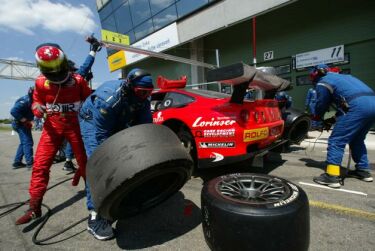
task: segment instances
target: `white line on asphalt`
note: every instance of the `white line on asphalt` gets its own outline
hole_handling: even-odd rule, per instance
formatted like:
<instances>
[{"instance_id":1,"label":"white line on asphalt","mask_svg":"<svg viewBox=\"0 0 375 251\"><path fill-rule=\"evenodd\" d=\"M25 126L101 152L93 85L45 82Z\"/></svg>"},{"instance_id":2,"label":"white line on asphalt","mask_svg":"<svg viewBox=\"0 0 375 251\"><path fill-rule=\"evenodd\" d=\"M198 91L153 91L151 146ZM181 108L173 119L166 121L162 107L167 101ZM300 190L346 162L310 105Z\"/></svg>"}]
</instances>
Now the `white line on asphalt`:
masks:
<instances>
[{"instance_id":1,"label":"white line on asphalt","mask_svg":"<svg viewBox=\"0 0 375 251\"><path fill-rule=\"evenodd\" d=\"M342 189L341 188L339 189L333 188L326 186L315 184L307 183L303 182L299 182L299 184L304 185L315 187L326 189L328 189L338 191L349 193L356 194L364 196L368 197L367 196L367 194L362 192L352 190Z\"/></svg>"}]
</instances>

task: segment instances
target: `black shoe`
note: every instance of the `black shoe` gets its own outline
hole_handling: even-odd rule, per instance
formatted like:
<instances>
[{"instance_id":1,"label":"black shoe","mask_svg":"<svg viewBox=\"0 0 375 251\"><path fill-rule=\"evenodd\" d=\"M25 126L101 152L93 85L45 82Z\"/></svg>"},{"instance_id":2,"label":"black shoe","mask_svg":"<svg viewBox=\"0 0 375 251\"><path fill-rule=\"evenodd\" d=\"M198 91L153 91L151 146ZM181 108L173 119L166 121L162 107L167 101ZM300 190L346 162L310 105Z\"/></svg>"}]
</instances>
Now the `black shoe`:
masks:
<instances>
[{"instance_id":1,"label":"black shoe","mask_svg":"<svg viewBox=\"0 0 375 251\"><path fill-rule=\"evenodd\" d=\"M67 158L64 156L56 155L54 158L53 162L54 164L62 162Z\"/></svg>"},{"instance_id":2,"label":"black shoe","mask_svg":"<svg viewBox=\"0 0 375 251\"><path fill-rule=\"evenodd\" d=\"M33 164L26 164L26 168L29 170L31 170L33 166Z\"/></svg>"},{"instance_id":3,"label":"black shoe","mask_svg":"<svg viewBox=\"0 0 375 251\"><path fill-rule=\"evenodd\" d=\"M349 170L347 174L347 177L350 177L359 179L366 182L372 182L373 180L373 178L370 172L363 170L355 169L357 170Z\"/></svg>"},{"instance_id":4,"label":"black shoe","mask_svg":"<svg viewBox=\"0 0 375 251\"><path fill-rule=\"evenodd\" d=\"M14 162L12 165L14 170L15 169L26 167L26 164L25 164L21 162Z\"/></svg>"},{"instance_id":5,"label":"black shoe","mask_svg":"<svg viewBox=\"0 0 375 251\"><path fill-rule=\"evenodd\" d=\"M317 177L315 177L314 176L313 181L319 184L323 185L327 185L328 187L335 188L340 188L341 184L341 180L339 176L332 176L326 173L324 173Z\"/></svg>"},{"instance_id":6,"label":"black shoe","mask_svg":"<svg viewBox=\"0 0 375 251\"><path fill-rule=\"evenodd\" d=\"M89 217L88 222L88 230L96 239L101 240L107 240L114 237L114 233L112 228L111 226L111 222L107 220L102 218L97 214L94 212L92 212Z\"/></svg>"},{"instance_id":7,"label":"black shoe","mask_svg":"<svg viewBox=\"0 0 375 251\"><path fill-rule=\"evenodd\" d=\"M76 170L76 169L72 161L66 161L63 167L63 170L66 171L71 172L75 172Z\"/></svg>"}]
</instances>

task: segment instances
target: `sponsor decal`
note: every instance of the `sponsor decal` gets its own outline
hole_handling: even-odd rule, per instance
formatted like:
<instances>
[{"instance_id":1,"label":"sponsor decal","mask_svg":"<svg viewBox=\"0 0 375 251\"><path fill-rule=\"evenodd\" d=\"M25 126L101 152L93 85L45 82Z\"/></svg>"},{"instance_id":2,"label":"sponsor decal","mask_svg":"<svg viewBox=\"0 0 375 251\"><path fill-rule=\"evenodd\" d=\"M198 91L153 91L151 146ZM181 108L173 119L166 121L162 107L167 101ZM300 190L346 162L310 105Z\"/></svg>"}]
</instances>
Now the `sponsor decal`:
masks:
<instances>
[{"instance_id":1,"label":"sponsor decal","mask_svg":"<svg viewBox=\"0 0 375 251\"><path fill-rule=\"evenodd\" d=\"M244 142L248 142L257 140L266 138L269 136L269 132L268 127L263 127L265 128L261 128L249 130L244 130L244 134L243 139Z\"/></svg>"},{"instance_id":2,"label":"sponsor decal","mask_svg":"<svg viewBox=\"0 0 375 251\"><path fill-rule=\"evenodd\" d=\"M208 138L221 137L227 138L230 137L235 137L235 129L233 128L231 129L215 129L203 130L199 130L195 132L195 137L201 138L202 137Z\"/></svg>"},{"instance_id":3,"label":"sponsor decal","mask_svg":"<svg viewBox=\"0 0 375 251\"><path fill-rule=\"evenodd\" d=\"M228 119L223 120L215 119L216 118L211 118L211 120L202 120L202 117L198 117L194 122L192 126L193 127L206 127L223 126L232 126L237 121Z\"/></svg>"},{"instance_id":4,"label":"sponsor decal","mask_svg":"<svg viewBox=\"0 0 375 251\"><path fill-rule=\"evenodd\" d=\"M158 112L156 118L153 118L153 122L156 123L163 122L164 120L164 118L162 116L162 112Z\"/></svg>"},{"instance_id":5,"label":"sponsor decal","mask_svg":"<svg viewBox=\"0 0 375 251\"><path fill-rule=\"evenodd\" d=\"M76 102L72 103L52 103L54 104L48 103L46 104L46 108L47 112L78 112L81 103L79 102Z\"/></svg>"},{"instance_id":6,"label":"sponsor decal","mask_svg":"<svg viewBox=\"0 0 375 251\"><path fill-rule=\"evenodd\" d=\"M235 147L235 142L199 142L200 149L201 148L231 148Z\"/></svg>"},{"instance_id":7,"label":"sponsor decal","mask_svg":"<svg viewBox=\"0 0 375 251\"><path fill-rule=\"evenodd\" d=\"M280 202L274 203L274 205L272 206L276 207L280 207L280 206L288 204L293 201L298 197L299 193L299 192L298 188L294 185L290 183L288 183L292 189L293 190L292 195L288 198L284 200L278 201Z\"/></svg>"},{"instance_id":8,"label":"sponsor decal","mask_svg":"<svg viewBox=\"0 0 375 251\"><path fill-rule=\"evenodd\" d=\"M231 129L218 129L204 130L203 133L203 137L234 137L235 135L235 129L233 128Z\"/></svg>"},{"instance_id":9,"label":"sponsor decal","mask_svg":"<svg viewBox=\"0 0 375 251\"><path fill-rule=\"evenodd\" d=\"M213 151L210 155L210 159L211 158L215 159L211 162L216 162L220 161L224 159L224 156L218 153L214 152Z\"/></svg>"}]
</instances>

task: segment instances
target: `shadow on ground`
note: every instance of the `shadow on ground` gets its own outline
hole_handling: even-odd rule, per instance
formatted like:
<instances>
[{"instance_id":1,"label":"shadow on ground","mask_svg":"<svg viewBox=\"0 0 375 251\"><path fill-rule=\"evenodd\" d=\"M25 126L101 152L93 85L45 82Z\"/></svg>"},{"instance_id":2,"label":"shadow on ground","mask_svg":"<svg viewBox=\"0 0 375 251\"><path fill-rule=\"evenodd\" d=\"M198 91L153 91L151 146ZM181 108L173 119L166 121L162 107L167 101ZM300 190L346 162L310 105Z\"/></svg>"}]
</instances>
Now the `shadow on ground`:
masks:
<instances>
[{"instance_id":1,"label":"shadow on ground","mask_svg":"<svg viewBox=\"0 0 375 251\"><path fill-rule=\"evenodd\" d=\"M267 174L279 167L283 165L287 161L282 159L281 153L269 152L264 159L264 163L263 167L257 166L252 165L252 160L249 160L237 163L234 165L228 165L207 169L196 170L192 176L201 178L204 182L208 181L216 177L228 174L237 173L260 173Z\"/></svg>"},{"instance_id":2,"label":"shadow on ground","mask_svg":"<svg viewBox=\"0 0 375 251\"><path fill-rule=\"evenodd\" d=\"M136 249L149 248L159 245L177 238L196 228L201 222L201 213L199 207L189 200L186 200L184 195L182 192L178 192L168 200L152 209L139 215L123 220L117 221L116 228L116 238L118 246L122 249L132 250Z\"/></svg>"}]
</instances>

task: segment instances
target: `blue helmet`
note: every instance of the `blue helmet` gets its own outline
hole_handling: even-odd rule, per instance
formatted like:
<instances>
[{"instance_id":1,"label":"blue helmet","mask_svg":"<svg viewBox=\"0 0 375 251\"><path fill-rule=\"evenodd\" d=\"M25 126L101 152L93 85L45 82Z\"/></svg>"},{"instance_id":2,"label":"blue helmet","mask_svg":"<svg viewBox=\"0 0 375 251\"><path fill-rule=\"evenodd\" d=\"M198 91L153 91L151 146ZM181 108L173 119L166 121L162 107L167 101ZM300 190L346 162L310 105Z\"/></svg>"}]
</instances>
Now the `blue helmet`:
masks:
<instances>
[{"instance_id":1,"label":"blue helmet","mask_svg":"<svg viewBox=\"0 0 375 251\"><path fill-rule=\"evenodd\" d=\"M150 73L147 72L141 69L136 68L130 71L127 76L127 81L128 85L133 92L135 96L137 96L139 99L144 100L148 98L151 94L153 90L154 86L153 87L152 79Z\"/></svg>"},{"instance_id":2,"label":"blue helmet","mask_svg":"<svg viewBox=\"0 0 375 251\"><path fill-rule=\"evenodd\" d=\"M154 88L152 81L152 79L150 73L146 72L147 71L137 68L135 68L128 73L127 78L128 82L131 87L153 88Z\"/></svg>"},{"instance_id":3,"label":"blue helmet","mask_svg":"<svg viewBox=\"0 0 375 251\"><path fill-rule=\"evenodd\" d=\"M276 92L275 99L279 101L283 101L288 99L288 94L286 92L282 91L277 93Z\"/></svg>"},{"instance_id":4,"label":"blue helmet","mask_svg":"<svg viewBox=\"0 0 375 251\"><path fill-rule=\"evenodd\" d=\"M310 80L314 83L317 83L322 76L325 76L329 69L328 65L324 64L319 64L319 65L312 67L309 73Z\"/></svg>"}]
</instances>

